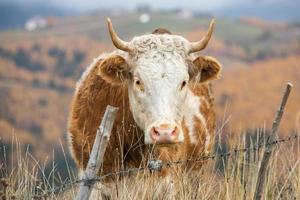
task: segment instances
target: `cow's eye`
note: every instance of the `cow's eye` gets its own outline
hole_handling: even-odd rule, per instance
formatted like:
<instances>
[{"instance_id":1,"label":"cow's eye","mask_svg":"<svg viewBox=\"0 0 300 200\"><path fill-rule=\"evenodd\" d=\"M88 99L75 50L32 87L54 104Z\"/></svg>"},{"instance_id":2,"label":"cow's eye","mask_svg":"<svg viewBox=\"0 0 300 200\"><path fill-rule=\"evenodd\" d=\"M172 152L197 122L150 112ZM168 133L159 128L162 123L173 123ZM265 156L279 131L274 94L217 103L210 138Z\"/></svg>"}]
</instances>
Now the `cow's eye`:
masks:
<instances>
[{"instance_id":1,"label":"cow's eye","mask_svg":"<svg viewBox=\"0 0 300 200\"><path fill-rule=\"evenodd\" d=\"M138 79L136 79L135 81L134 79L134 84L135 88L139 90L139 91L143 91L144 89L143 83Z\"/></svg>"},{"instance_id":2,"label":"cow's eye","mask_svg":"<svg viewBox=\"0 0 300 200\"><path fill-rule=\"evenodd\" d=\"M187 81L183 81L181 85L181 89L182 89L187 85Z\"/></svg>"}]
</instances>

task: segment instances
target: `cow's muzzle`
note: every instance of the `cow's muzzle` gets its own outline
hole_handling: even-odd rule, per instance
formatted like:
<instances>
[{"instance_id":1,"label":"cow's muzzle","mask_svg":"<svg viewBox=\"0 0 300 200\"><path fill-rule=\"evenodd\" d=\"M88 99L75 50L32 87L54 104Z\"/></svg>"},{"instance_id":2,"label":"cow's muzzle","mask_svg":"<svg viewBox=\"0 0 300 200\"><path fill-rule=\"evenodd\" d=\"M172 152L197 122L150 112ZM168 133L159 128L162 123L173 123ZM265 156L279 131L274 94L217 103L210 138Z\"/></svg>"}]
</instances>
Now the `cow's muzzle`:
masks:
<instances>
[{"instance_id":1,"label":"cow's muzzle","mask_svg":"<svg viewBox=\"0 0 300 200\"><path fill-rule=\"evenodd\" d=\"M151 127L149 131L150 136L151 140L150 143L153 144L174 144L178 143L183 142L183 140L181 128L175 125L167 124L162 124L160 125Z\"/></svg>"}]
</instances>

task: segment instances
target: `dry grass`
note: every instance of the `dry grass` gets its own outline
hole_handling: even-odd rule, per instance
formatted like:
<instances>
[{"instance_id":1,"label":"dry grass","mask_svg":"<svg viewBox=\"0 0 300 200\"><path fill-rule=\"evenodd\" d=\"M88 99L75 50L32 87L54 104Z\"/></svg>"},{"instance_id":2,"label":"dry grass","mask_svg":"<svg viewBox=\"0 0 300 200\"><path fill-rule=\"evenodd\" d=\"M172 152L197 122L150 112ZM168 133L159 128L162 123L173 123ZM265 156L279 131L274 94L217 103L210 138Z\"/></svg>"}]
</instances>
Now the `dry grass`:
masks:
<instances>
[{"instance_id":1,"label":"dry grass","mask_svg":"<svg viewBox=\"0 0 300 200\"><path fill-rule=\"evenodd\" d=\"M148 172L143 172L106 183L106 187L109 188L112 199L229 199L251 199L254 194L261 154L257 152L252 152L249 154L241 153L233 155L228 158L226 167L222 173L216 171L216 162L221 163L225 160L221 159L209 160L201 170L189 172L185 170L176 169L172 170L172 179L158 179L155 174L150 177ZM3 184L0 189L3 196L4 191L7 199L74 199L78 188L78 184L73 185L59 193L51 194L51 190L57 186L56 183L62 183L54 163L53 170L49 175L45 175L43 165L36 161L28 151L22 153L16 144L15 153L18 161L12 170L8 172L5 168L4 161L2 164L0 173L1 177L7 177L1 181L10 184L4 189ZM263 199L300 199L300 156L300 143L299 139L279 145L272 157L270 165L270 170L267 176ZM96 184L93 191L94 199L100 196L100 185ZM70 169L69 176L71 180L75 180L74 174ZM238 142L240 147L244 145L242 142Z\"/></svg>"}]
</instances>

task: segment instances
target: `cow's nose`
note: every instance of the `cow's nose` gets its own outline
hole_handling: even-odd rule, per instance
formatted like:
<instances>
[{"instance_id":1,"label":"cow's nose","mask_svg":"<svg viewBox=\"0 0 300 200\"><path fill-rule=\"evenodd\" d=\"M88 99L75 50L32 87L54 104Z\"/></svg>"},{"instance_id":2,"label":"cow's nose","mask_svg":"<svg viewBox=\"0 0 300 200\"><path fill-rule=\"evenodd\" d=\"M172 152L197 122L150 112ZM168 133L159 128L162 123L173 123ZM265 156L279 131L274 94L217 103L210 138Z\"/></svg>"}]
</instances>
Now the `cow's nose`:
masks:
<instances>
[{"instance_id":1,"label":"cow's nose","mask_svg":"<svg viewBox=\"0 0 300 200\"><path fill-rule=\"evenodd\" d=\"M179 132L179 128L177 126L173 126L164 124L163 125L157 126L152 127L150 132L153 143L160 144L177 143L178 141L177 142Z\"/></svg>"}]
</instances>

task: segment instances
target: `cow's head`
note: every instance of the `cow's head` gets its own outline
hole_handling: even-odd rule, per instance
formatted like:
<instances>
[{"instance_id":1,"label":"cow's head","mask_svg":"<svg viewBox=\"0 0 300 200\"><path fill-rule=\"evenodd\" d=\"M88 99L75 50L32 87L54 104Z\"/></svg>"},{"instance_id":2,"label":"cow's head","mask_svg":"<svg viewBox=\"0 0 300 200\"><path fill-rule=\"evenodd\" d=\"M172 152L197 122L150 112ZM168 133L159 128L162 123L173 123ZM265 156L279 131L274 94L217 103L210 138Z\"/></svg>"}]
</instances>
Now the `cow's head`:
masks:
<instances>
[{"instance_id":1,"label":"cow's head","mask_svg":"<svg viewBox=\"0 0 300 200\"><path fill-rule=\"evenodd\" d=\"M181 125L184 113L184 106L188 97L189 89L195 83L200 83L209 81L218 78L220 71L220 64L212 57L201 56L194 58L192 54L205 48L208 43L213 31L214 20L211 23L209 29L205 37L197 42L191 42L180 36L170 34L167 30L160 29L152 33L133 38L130 42L125 42L118 37L114 29L110 20L108 18L108 26L111 38L115 46L126 53L109 55L101 64L99 70L99 74L103 79L112 84L126 84L128 88L128 92L131 111L136 122L140 128L144 131L145 135L144 139L146 144L168 144L183 142L184 137Z\"/></svg>"}]
</instances>

